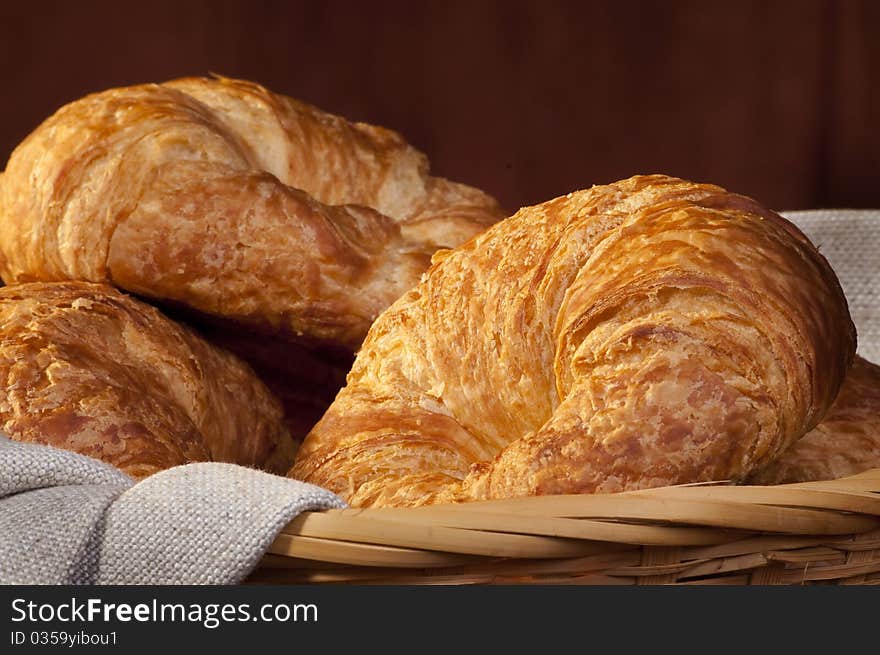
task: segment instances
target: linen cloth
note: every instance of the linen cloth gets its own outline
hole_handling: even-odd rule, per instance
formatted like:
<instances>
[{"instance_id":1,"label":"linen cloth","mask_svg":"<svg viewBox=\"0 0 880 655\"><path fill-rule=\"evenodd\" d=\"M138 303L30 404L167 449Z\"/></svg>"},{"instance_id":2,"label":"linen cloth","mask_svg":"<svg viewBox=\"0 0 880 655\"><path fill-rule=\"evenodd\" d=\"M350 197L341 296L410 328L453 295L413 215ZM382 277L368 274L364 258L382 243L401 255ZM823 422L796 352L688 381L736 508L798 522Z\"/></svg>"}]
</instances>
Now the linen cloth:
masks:
<instances>
[{"instance_id":1,"label":"linen cloth","mask_svg":"<svg viewBox=\"0 0 880 655\"><path fill-rule=\"evenodd\" d=\"M231 464L197 463L174 467L138 482L99 460L47 446L16 442L0 435L0 584L238 584L251 572L282 528L302 511L344 507L344 503L331 492L306 483Z\"/></svg>"}]
</instances>

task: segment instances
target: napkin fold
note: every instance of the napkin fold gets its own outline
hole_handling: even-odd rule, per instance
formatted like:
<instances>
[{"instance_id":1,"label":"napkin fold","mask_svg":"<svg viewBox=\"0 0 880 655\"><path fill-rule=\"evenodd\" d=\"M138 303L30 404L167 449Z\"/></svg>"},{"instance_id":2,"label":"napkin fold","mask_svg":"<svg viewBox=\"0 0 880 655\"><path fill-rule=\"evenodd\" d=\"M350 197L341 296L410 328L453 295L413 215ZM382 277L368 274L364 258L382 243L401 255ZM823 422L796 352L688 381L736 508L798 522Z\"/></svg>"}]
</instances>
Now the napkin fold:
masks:
<instances>
[{"instance_id":1,"label":"napkin fold","mask_svg":"<svg viewBox=\"0 0 880 655\"><path fill-rule=\"evenodd\" d=\"M251 572L282 528L302 511L344 507L344 503L331 492L306 483L231 464L197 463L170 468L138 482L110 466L95 459L51 447L17 442L0 435L0 584L232 584L240 582Z\"/></svg>"}]
</instances>

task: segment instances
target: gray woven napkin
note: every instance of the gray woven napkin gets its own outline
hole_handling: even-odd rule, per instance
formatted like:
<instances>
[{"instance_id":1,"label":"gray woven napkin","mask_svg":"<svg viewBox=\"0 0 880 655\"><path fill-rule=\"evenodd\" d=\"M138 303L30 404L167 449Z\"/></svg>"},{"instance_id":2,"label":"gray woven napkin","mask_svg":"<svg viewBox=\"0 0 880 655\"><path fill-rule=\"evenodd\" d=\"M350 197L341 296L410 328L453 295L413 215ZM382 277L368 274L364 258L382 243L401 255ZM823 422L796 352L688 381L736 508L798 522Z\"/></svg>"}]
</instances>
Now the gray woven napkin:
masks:
<instances>
[{"instance_id":1,"label":"gray woven napkin","mask_svg":"<svg viewBox=\"0 0 880 655\"><path fill-rule=\"evenodd\" d=\"M51 447L15 442L0 435L0 584L231 584L240 582L250 573L282 528L302 511L343 507L345 503L328 491L309 484L234 465L217 463L198 463L168 469L137 483L112 467L94 459Z\"/></svg>"},{"instance_id":2,"label":"gray woven napkin","mask_svg":"<svg viewBox=\"0 0 880 655\"><path fill-rule=\"evenodd\" d=\"M832 209L784 212L784 216L800 227L828 260L840 280L849 304L849 308L858 333L858 353L870 361L880 363L880 210L850 210Z\"/></svg>"}]
</instances>

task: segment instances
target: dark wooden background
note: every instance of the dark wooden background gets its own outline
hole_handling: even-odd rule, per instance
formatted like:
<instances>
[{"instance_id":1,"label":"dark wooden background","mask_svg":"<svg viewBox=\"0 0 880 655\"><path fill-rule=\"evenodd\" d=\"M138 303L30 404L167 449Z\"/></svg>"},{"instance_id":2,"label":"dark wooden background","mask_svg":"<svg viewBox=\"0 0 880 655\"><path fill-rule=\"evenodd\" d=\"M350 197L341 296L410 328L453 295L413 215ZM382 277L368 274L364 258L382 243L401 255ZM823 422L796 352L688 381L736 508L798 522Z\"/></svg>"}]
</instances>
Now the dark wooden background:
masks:
<instances>
[{"instance_id":1,"label":"dark wooden background","mask_svg":"<svg viewBox=\"0 0 880 655\"><path fill-rule=\"evenodd\" d=\"M121 85L213 72L252 79L346 117L394 127L430 156L436 173L483 187L512 209L581 188L643 172L663 172L720 184L755 197L777 209L837 206L880 207L880 2L874 0L569 2L383 2L253 2L160 0L151 2L4 3L0 11L0 66L3 92L0 104L0 163L23 137L57 107L88 92Z\"/></svg>"}]
</instances>

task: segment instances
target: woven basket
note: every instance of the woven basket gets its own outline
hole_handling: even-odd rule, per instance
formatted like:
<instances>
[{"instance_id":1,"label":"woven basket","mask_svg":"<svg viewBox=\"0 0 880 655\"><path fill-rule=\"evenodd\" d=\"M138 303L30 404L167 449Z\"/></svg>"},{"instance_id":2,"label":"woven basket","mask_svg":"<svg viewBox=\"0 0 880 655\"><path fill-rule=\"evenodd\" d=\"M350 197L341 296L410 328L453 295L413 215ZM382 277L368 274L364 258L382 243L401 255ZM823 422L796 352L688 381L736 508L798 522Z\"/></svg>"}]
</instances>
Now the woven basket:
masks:
<instances>
[{"instance_id":1,"label":"woven basket","mask_svg":"<svg viewBox=\"0 0 880 655\"><path fill-rule=\"evenodd\" d=\"M688 485L606 495L549 496L408 509L335 510L301 515L283 530L249 581L260 583L469 584L880 584L880 468L851 477L832 481L772 486ZM839 276L859 332L859 353L873 361L880 361L880 269L875 264L880 245L880 211L824 210L786 213L819 246Z\"/></svg>"},{"instance_id":2,"label":"woven basket","mask_svg":"<svg viewBox=\"0 0 880 655\"><path fill-rule=\"evenodd\" d=\"M854 476L832 481L770 486L687 485L605 495L546 496L405 509L349 509L305 513L289 524L276 539L248 582L258 583L465 584L880 584L880 468Z\"/></svg>"}]
</instances>

